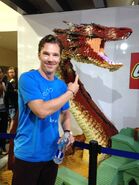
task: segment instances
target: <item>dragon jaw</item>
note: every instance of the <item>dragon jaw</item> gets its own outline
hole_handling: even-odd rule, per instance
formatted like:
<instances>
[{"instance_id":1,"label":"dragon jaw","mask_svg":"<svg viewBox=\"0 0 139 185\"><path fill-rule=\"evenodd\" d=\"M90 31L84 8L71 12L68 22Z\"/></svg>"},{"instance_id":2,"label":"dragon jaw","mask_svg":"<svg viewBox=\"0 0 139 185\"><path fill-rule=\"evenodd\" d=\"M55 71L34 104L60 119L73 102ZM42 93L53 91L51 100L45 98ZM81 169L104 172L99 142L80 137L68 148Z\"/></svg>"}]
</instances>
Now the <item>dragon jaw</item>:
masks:
<instances>
[{"instance_id":1,"label":"dragon jaw","mask_svg":"<svg viewBox=\"0 0 139 185\"><path fill-rule=\"evenodd\" d=\"M132 31L130 28L125 28L121 27L121 28L110 27L106 27L92 23L90 24L84 24L78 25L70 23L67 23L65 20L64 22L69 25L69 29L54 29L54 31L59 39L60 39L63 45L64 49L63 48L62 58L64 59L69 58L73 58L78 62L93 64L103 68L109 69L110 71L114 71L119 69L119 68L123 66L123 64L121 63L115 63L110 60L104 52L104 46L106 41L114 41L119 40L126 39L131 35Z\"/></svg>"}]
</instances>

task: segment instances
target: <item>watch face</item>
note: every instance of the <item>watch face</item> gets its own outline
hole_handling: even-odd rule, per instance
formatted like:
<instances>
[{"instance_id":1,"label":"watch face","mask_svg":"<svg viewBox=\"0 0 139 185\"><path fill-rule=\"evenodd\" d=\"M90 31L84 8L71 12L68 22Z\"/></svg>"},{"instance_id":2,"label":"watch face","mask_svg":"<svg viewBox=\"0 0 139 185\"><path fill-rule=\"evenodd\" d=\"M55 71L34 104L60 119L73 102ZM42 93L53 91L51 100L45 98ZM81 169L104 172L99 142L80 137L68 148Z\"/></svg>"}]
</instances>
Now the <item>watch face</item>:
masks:
<instances>
[{"instance_id":1,"label":"watch face","mask_svg":"<svg viewBox=\"0 0 139 185\"><path fill-rule=\"evenodd\" d=\"M65 131L67 132L64 132L64 137L67 138L70 136L70 132L69 131Z\"/></svg>"}]
</instances>

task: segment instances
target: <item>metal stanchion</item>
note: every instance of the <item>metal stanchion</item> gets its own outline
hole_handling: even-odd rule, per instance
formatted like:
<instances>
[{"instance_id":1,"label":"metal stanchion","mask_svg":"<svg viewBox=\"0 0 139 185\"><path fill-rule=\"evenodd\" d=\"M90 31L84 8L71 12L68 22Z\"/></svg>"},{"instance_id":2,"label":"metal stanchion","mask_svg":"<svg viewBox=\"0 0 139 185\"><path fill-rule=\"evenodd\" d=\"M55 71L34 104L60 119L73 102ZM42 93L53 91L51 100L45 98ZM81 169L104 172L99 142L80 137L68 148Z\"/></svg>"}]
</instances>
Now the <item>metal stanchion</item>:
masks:
<instances>
[{"instance_id":1,"label":"metal stanchion","mask_svg":"<svg viewBox=\"0 0 139 185\"><path fill-rule=\"evenodd\" d=\"M99 146L97 141L91 140L89 143L89 174L88 181L88 185L96 185L97 181L96 183L97 179L96 181L97 177L97 157L99 152L100 154L100 146Z\"/></svg>"}]
</instances>

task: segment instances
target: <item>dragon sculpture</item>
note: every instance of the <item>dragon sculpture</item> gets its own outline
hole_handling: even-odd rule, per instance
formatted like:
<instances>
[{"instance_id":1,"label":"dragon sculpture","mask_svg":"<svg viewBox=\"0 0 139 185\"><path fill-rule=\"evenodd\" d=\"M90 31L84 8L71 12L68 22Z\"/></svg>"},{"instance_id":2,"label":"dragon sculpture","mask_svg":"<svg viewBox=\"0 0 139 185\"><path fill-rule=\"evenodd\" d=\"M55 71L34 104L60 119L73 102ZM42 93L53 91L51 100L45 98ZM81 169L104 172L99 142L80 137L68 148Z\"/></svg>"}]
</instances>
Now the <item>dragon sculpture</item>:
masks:
<instances>
[{"instance_id":1,"label":"dragon sculpture","mask_svg":"<svg viewBox=\"0 0 139 185\"><path fill-rule=\"evenodd\" d=\"M74 81L75 76L75 72L72 64L70 60L73 58L78 62L93 64L103 68L109 69L110 71L114 71L119 69L123 65L120 63L113 63L104 53L104 46L106 41L115 41L119 40L126 39L131 35L132 31L130 28L121 27L119 28L112 27L108 27L92 23L90 24L79 24L81 25L74 24L64 21L69 27L68 29L55 29L53 30L56 35L61 41L63 45L64 49L62 55L62 60L60 64L59 76L64 79L67 84L71 81ZM71 111L84 134L87 142L88 142L92 139L98 141L99 144L103 146L108 146L111 136L117 134L118 130L115 127L106 117L101 110L100 110L84 87L80 80L79 81L80 89L73 101L71 101ZM97 40L97 45L95 44Z\"/></svg>"}]
</instances>

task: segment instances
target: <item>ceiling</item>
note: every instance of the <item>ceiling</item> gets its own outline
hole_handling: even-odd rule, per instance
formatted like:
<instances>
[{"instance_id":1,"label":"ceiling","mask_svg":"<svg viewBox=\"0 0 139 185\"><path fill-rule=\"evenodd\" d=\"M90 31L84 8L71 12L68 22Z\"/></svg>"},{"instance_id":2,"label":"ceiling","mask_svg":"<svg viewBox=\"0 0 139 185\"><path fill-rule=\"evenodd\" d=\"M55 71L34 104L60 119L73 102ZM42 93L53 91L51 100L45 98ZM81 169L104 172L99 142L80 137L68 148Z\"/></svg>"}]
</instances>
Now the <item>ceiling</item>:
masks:
<instances>
[{"instance_id":1,"label":"ceiling","mask_svg":"<svg viewBox=\"0 0 139 185\"><path fill-rule=\"evenodd\" d=\"M50 13L55 12L72 11L76 10L95 9L102 8L115 7L124 6L135 5L139 5L139 0L2 0L2 1L20 13L25 15L26 14L33 14Z\"/></svg>"}]
</instances>

